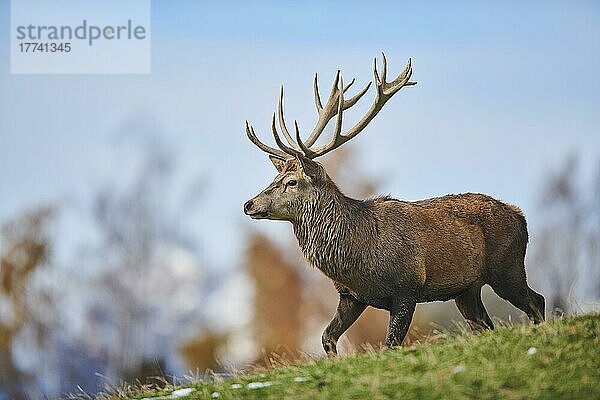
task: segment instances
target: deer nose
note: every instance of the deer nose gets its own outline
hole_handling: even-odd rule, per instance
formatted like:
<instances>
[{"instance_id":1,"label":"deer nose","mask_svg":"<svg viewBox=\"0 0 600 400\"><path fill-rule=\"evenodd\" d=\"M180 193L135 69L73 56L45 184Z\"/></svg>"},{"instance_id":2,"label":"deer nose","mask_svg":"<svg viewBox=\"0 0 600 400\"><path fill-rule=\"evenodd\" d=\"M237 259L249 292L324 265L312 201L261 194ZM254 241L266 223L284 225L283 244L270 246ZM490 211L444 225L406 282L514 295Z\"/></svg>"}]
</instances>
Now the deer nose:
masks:
<instances>
[{"instance_id":1,"label":"deer nose","mask_svg":"<svg viewBox=\"0 0 600 400\"><path fill-rule=\"evenodd\" d=\"M253 201L251 199L244 204L244 211L246 214L252 209L253 205Z\"/></svg>"}]
</instances>

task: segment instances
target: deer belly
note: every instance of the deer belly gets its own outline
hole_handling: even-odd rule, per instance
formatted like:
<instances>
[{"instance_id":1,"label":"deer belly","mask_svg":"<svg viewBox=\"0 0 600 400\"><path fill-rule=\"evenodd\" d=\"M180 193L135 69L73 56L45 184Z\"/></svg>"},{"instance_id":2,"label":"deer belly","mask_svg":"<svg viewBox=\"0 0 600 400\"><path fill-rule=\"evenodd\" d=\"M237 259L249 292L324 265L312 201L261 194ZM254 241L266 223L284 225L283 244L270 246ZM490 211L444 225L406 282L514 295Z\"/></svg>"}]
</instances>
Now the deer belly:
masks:
<instances>
[{"instance_id":1,"label":"deer belly","mask_svg":"<svg viewBox=\"0 0 600 400\"><path fill-rule=\"evenodd\" d=\"M467 226L454 229L452 233L441 232L436 241L429 241L424 259L425 273L425 280L422 290L423 301L446 300L453 298L477 282L481 280L483 271L484 251L484 238L478 226Z\"/></svg>"},{"instance_id":2,"label":"deer belly","mask_svg":"<svg viewBox=\"0 0 600 400\"><path fill-rule=\"evenodd\" d=\"M359 301L368 305L375 308L387 310L391 308L393 297L391 296L383 296L375 294L368 293L358 293L352 290L349 290L350 294Z\"/></svg>"},{"instance_id":3,"label":"deer belly","mask_svg":"<svg viewBox=\"0 0 600 400\"><path fill-rule=\"evenodd\" d=\"M373 307L381 309L390 310L395 293L394 286L388 284L391 282L372 281L363 277L360 281L347 280L343 283L337 282L339 286L344 288L350 295L359 301Z\"/></svg>"}]
</instances>

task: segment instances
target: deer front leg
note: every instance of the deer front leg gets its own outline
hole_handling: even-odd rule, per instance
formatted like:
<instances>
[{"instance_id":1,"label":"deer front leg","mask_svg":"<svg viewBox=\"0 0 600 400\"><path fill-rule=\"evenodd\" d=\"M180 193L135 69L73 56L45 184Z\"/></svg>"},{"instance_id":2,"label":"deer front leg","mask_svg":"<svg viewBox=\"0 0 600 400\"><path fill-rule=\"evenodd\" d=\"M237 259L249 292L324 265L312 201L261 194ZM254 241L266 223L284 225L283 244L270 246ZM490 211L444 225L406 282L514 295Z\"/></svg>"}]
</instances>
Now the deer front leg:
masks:
<instances>
[{"instance_id":1,"label":"deer front leg","mask_svg":"<svg viewBox=\"0 0 600 400\"><path fill-rule=\"evenodd\" d=\"M323 347L327 354L337 354L337 342L340 337L357 319L365 309L367 305L360 302L348 294L340 293L340 297L336 312L331 321L323 333L322 338Z\"/></svg>"},{"instance_id":2,"label":"deer front leg","mask_svg":"<svg viewBox=\"0 0 600 400\"><path fill-rule=\"evenodd\" d=\"M388 331L385 342L385 347L391 347L398 346L401 344L407 333L416 307L416 301L404 299L395 303L390 311L390 317Z\"/></svg>"}]
</instances>

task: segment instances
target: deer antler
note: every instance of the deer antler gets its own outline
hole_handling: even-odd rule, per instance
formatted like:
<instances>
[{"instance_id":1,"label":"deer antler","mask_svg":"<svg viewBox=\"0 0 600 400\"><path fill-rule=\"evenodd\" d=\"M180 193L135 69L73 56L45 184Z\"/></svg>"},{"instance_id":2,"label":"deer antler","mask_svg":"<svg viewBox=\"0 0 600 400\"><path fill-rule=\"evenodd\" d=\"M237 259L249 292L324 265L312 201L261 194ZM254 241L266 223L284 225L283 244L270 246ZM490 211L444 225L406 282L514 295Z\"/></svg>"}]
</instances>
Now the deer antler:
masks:
<instances>
[{"instance_id":1,"label":"deer antler","mask_svg":"<svg viewBox=\"0 0 600 400\"><path fill-rule=\"evenodd\" d=\"M262 150L278 158L285 159L288 155L297 156L301 155L311 159L322 156L339 147L360 133L377 114L389 99L403 87L417 84L409 80L412 74L411 58L404 69L397 78L387 83L387 59L382 52L382 69L380 78L377 68L377 59L374 60L374 81L376 89L376 95L373 103L365 115L351 128L342 133L343 112L358 102L370 88L372 82L351 98L345 99L344 94L355 82L354 78L347 86L344 86L340 70L337 71L329 96L324 106L323 106L319 92L318 77L315 73L314 86L314 94L315 104L319 117L314 128L306 141L302 141L297 121L294 121L295 133L295 141L291 136L285 123L283 107L283 86L280 93L278 108L279 125L290 147L284 144L279 137L275 124L275 114L273 115L272 128L275 140L281 151L266 145L258 140L252 127L246 121L246 129L249 139ZM311 148L320 136L333 117L337 117L333 138L326 144L315 148Z\"/></svg>"}]
</instances>

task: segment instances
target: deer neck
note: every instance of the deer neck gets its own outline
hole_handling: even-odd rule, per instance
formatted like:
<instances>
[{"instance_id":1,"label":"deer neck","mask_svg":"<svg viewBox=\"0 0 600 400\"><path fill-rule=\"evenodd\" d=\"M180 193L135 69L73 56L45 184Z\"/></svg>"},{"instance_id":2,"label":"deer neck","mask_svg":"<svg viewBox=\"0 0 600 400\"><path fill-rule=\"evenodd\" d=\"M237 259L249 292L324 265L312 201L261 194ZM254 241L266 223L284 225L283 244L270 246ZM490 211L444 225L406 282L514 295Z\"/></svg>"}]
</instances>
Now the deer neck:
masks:
<instances>
[{"instance_id":1,"label":"deer neck","mask_svg":"<svg viewBox=\"0 0 600 400\"><path fill-rule=\"evenodd\" d=\"M353 199L342 194L332 181L325 183L324 190L319 192L314 201L305 203L298 219L293 221L294 231L303 254L311 264L324 272L328 277L343 284L346 276L352 271L364 266L373 250L377 236L377 223L372 210L372 203Z\"/></svg>"}]
</instances>

